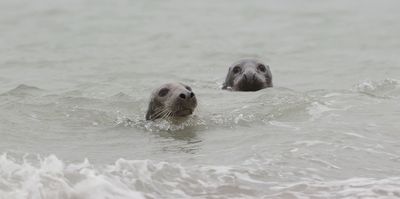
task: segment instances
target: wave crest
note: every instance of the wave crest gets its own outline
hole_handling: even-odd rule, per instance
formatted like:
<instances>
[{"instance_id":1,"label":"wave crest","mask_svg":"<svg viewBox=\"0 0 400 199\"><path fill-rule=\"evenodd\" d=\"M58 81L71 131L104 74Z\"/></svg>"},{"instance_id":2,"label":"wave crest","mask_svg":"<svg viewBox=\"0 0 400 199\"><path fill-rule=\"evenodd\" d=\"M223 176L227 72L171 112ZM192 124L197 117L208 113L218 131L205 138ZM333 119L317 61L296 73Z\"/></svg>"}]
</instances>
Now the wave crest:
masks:
<instances>
[{"instance_id":1,"label":"wave crest","mask_svg":"<svg viewBox=\"0 0 400 199\"><path fill-rule=\"evenodd\" d=\"M306 198L310 197L325 198L367 197L393 196L400 197L400 192L398 188L400 184L400 177L393 177L380 179L366 178L353 178L337 181L327 181L303 179L297 182L277 180L265 167L258 167L247 163L241 166L209 166L205 165L185 166L177 163L159 162L148 160L132 160L118 159L115 163L108 165L95 165L86 160L80 163L65 163L53 155L45 157L37 156L27 156L17 159L4 153L0 158L0 198L28 198L55 199L99 199L114 198L118 199L139 198L207 198L211 197L244 198L259 198L263 197L280 198Z\"/></svg>"},{"instance_id":2,"label":"wave crest","mask_svg":"<svg viewBox=\"0 0 400 199\"><path fill-rule=\"evenodd\" d=\"M400 83L398 80L392 79L386 79L382 81L372 81L370 80L364 81L358 84L354 87L356 91L377 97L390 98L396 98L400 96L400 86L399 88Z\"/></svg>"}]
</instances>

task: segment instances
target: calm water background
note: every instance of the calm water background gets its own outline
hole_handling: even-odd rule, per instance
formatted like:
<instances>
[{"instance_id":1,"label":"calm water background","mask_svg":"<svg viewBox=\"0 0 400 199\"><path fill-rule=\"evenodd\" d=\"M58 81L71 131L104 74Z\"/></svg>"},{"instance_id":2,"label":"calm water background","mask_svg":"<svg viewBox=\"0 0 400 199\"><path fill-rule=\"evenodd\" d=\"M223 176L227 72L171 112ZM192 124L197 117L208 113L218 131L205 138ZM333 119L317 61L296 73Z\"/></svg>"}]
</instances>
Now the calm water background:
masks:
<instances>
[{"instance_id":1,"label":"calm water background","mask_svg":"<svg viewBox=\"0 0 400 199\"><path fill-rule=\"evenodd\" d=\"M395 0L374 1L348 0L328 1L305 0L297 1L228 1L140 0L136 1L76 0L1 0L0 8L0 198L86 199L119 198L391 198L400 197L400 57L400 2ZM192 86L200 102L198 112L186 122L176 125L163 121L154 123L143 121L150 92L161 83L179 81ZM236 93L219 90L231 62L244 57L256 57L269 64L273 72L275 88L249 93Z\"/></svg>"}]
</instances>

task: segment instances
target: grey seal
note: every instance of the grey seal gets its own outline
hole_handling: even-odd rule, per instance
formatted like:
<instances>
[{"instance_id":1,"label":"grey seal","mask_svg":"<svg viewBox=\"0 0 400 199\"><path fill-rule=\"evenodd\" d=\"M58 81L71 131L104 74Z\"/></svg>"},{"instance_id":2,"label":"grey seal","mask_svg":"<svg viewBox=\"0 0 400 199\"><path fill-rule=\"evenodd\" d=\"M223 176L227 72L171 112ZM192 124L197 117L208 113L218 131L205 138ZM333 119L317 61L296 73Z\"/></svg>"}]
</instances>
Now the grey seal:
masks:
<instances>
[{"instance_id":1,"label":"grey seal","mask_svg":"<svg viewBox=\"0 0 400 199\"><path fill-rule=\"evenodd\" d=\"M257 91L269 87L273 87L272 74L269 66L264 64L260 61L255 59L243 59L236 62L229 68L227 76L222 88L222 89L226 89L236 91Z\"/></svg>"},{"instance_id":2,"label":"grey seal","mask_svg":"<svg viewBox=\"0 0 400 199\"><path fill-rule=\"evenodd\" d=\"M153 91L151 97L150 101L146 115L146 120L153 120L161 118L164 119L174 119L183 118L192 114L197 106L197 100L195 94L192 90L192 88L184 84L180 83L167 83L162 85L158 88Z\"/></svg>"}]
</instances>

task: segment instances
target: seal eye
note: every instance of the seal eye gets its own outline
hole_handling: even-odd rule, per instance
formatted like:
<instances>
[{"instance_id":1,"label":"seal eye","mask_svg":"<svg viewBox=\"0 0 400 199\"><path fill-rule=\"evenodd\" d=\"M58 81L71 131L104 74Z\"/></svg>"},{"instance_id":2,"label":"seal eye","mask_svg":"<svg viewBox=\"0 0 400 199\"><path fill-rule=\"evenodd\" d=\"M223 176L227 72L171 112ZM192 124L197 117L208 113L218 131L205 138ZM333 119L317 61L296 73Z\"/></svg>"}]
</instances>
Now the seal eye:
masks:
<instances>
[{"instance_id":1,"label":"seal eye","mask_svg":"<svg viewBox=\"0 0 400 199\"><path fill-rule=\"evenodd\" d=\"M258 67L258 70L262 72L266 72L266 67L264 65L260 64Z\"/></svg>"},{"instance_id":2,"label":"seal eye","mask_svg":"<svg viewBox=\"0 0 400 199\"><path fill-rule=\"evenodd\" d=\"M187 86L185 86L186 89L190 91L192 91L191 87Z\"/></svg>"},{"instance_id":3,"label":"seal eye","mask_svg":"<svg viewBox=\"0 0 400 199\"><path fill-rule=\"evenodd\" d=\"M241 70L240 66L235 66L232 71L235 75L236 74L240 72L241 72Z\"/></svg>"},{"instance_id":4,"label":"seal eye","mask_svg":"<svg viewBox=\"0 0 400 199\"><path fill-rule=\"evenodd\" d=\"M168 94L169 90L168 88L164 88L160 90L158 94L160 97L163 97Z\"/></svg>"}]
</instances>

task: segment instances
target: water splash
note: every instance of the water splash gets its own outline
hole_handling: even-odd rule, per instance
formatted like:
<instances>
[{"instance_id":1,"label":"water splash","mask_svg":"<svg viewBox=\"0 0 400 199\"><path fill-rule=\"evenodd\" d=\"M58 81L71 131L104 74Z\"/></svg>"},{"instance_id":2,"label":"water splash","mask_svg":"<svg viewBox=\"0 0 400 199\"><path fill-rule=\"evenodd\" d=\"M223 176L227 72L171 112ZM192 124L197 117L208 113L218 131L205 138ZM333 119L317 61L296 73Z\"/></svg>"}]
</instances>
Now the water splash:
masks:
<instances>
[{"instance_id":1,"label":"water splash","mask_svg":"<svg viewBox=\"0 0 400 199\"><path fill-rule=\"evenodd\" d=\"M386 79L382 81L375 81L367 80L360 83L354 86L354 90L358 91L358 92L367 94L371 96L379 97L384 98L399 98L400 96L400 83L398 80L394 79Z\"/></svg>"}]
</instances>

